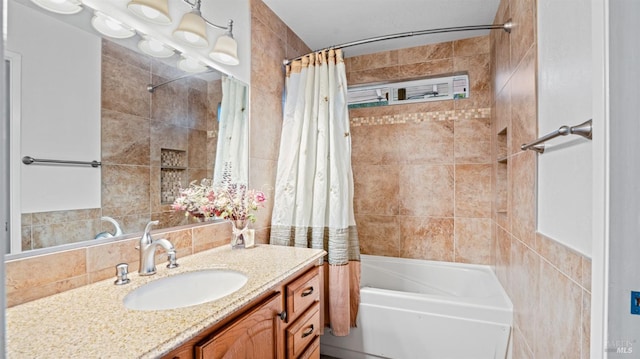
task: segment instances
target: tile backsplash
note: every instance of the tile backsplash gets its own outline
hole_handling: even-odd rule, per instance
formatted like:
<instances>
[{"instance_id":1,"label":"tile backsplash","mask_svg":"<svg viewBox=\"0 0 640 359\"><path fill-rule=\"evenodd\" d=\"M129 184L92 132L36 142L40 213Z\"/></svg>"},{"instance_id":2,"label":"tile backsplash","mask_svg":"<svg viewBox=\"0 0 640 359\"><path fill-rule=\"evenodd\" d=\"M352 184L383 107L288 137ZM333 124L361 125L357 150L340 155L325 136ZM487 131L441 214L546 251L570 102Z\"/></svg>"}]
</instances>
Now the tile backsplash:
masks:
<instances>
[{"instance_id":1,"label":"tile backsplash","mask_svg":"<svg viewBox=\"0 0 640 359\"><path fill-rule=\"evenodd\" d=\"M48 254L6 261L5 265L7 306L11 307L23 303L109 278L115 278L115 266L119 263L128 263L130 272L137 271L139 260L139 252L135 248L140 237L134 237L94 246L69 250ZM171 241L177 250L178 261L185 256L230 243L231 227L228 222L204 223L191 227L178 227L165 230L152 231L154 238L164 237ZM166 254L159 250L156 254L156 262L161 263L166 262Z\"/></svg>"},{"instance_id":2,"label":"tile backsplash","mask_svg":"<svg viewBox=\"0 0 640 359\"><path fill-rule=\"evenodd\" d=\"M114 233L115 229L105 225L100 221L101 213L101 208L86 209L30 213L23 213L21 217L22 243L22 251L26 251L30 250L83 241L93 238L97 234L104 230Z\"/></svg>"}]
</instances>

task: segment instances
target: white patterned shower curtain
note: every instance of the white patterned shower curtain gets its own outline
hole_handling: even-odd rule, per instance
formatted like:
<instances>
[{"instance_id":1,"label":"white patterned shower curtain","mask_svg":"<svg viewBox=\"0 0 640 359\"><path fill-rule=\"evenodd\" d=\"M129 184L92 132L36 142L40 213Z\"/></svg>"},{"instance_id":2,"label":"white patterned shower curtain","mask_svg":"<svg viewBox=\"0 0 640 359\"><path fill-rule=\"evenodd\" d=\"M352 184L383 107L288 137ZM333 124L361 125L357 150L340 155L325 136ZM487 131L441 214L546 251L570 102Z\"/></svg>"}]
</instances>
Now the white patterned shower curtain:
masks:
<instances>
[{"instance_id":1,"label":"white patterned shower curtain","mask_svg":"<svg viewBox=\"0 0 640 359\"><path fill-rule=\"evenodd\" d=\"M219 184L223 182L223 176L228 176L224 180L228 183L248 184L248 122L246 118L245 103L246 105L246 86L241 82L230 77L222 76L222 101L220 108L218 130L218 137L214 173L214 183Z\"/></svg>"},{"instance_id":2,"label":"white patterned shower curtain","mask_svg":"<svg viewBox=\"0 0 640 359\"><path fill-rule=\"evenodd\" d=\"M287 67L286 92L280 149L279 153L270 240L271 244L324 249L327 253L324 266L325 296L325 320L334 335L348 335L350 326L354 326L359 302L360 255L353 208L353 179L351 165L351 143L347 101L347 88L345 67L341 50L331 50L305 56Z\"/></svg>"}]
</instances>

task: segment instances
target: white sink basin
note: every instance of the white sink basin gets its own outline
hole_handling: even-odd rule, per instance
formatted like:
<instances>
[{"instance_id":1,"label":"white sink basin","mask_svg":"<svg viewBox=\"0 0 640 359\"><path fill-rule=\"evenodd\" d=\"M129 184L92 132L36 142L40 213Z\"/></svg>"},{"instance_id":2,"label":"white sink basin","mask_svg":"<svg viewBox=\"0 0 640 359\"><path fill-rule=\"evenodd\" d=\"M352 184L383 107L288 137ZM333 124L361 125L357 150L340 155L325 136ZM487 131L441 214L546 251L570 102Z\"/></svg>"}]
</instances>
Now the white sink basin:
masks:
<instances>
[{"instance_id":1,"label":"white sink basin","mask_svg":"<svg viewBox=\"0 0 640 359\"><path fill-rule=\"evenodd\" d=\"M213 269L183 273L159 279L146 284L130 292L123 300L125 306L129 309L145 311L174 309L196 305L216 300L232 293L243 287L248 279L246 275L237 271Z\"/></svg>"}]
</instances>

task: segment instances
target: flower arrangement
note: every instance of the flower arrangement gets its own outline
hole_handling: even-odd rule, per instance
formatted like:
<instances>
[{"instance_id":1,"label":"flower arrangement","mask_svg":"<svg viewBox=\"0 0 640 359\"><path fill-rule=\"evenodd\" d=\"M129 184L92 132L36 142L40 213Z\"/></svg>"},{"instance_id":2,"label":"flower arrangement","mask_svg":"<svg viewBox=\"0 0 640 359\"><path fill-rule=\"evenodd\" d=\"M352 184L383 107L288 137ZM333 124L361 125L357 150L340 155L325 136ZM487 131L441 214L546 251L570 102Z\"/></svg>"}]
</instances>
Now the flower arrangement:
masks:
<instances>
[{"instance_id":1,"label":"flower arrangement","mask_svg":"<svg viewBox=\"0 0 640 359\"><path fill-rule=\"evenodd\" d=\"M180 194L176 199L172 205L172 210L185 211L186 216L190 215L207 220L213 217L218 217L234 221L247 221L256 222L255 213L263 204L266 200L264 192L252 189L248 189L245 184L228 183L217 186L213 185L211 180L207 179L203 179L198 184L198 181L192 181L188 188L180 189Z\"/></svg>"}]
</instances>

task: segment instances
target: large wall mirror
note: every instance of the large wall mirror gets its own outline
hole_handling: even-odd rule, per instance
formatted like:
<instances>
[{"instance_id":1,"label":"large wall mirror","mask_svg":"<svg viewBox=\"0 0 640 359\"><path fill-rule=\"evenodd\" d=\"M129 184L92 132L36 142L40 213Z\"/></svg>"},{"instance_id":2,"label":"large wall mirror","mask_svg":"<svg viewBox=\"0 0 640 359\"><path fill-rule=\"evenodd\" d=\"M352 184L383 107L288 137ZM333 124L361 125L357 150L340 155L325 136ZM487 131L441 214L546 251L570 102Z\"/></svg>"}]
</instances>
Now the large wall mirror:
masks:
<instances>
[{"instance_id":1,"label":"large wall mirror","mask_svg":"<svg viewBox=\"0 0 640 359\"><path fill-rule=\"evenodd\" d=\"M246 173L239 176L239 181L248 179L248 92L248 86L218 70L209 69L197 74L181 71L173 63L143 54L132 40L117 41L101 37L90 25L93 14L86 11L72 15L57 15L41 9L28 0L8 0L7 35L5 50L5 65L8 71L11 169L11 242L5 253L24 255L40 253L81 243L87 244L114 239L122 235L141 232L148 220L160 220L160 228L189 224L192 219L171 210L170 206L181 187L186 187L191 181L214 177L217 161L237 161ZM244 147L227 152L218 132L226 127L234 127L234 136ZM51 163L22 163L25 156L40 159L99 162L101 166ZM236 112L226 116L224 103L243 103ZM231 121L242 122L240 126L223 125ZM148 90L148 84L155 85L153 91ZM229 157L221 160L220 152ZM234 91L224 91L233 86Z\"/></svg>"}]
</instances>

